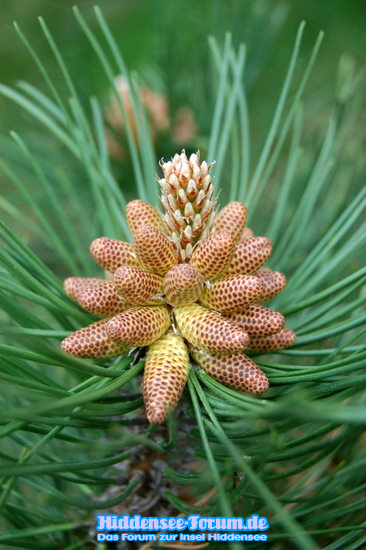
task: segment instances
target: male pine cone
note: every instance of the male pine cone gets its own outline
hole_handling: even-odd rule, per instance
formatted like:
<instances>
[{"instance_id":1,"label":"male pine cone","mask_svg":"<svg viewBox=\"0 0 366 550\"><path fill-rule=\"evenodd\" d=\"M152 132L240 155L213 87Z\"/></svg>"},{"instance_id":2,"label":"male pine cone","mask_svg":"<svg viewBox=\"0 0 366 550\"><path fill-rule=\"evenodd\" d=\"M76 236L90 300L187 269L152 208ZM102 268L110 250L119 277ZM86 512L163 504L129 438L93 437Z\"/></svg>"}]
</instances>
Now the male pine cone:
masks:
<instances>
[{"instance_id":1,"label":"male pine cone","mask_svg":"<svg viewBox=\"0 0 366 550\"><path fill-rule=\"evenodd\" d=\"M295 339L295 333L284 326L285 319L280 313L260 305L277 295L287 285L284 274L263 267L272 252L271 242L265 237L256 237L246 225L247 209L241 202L231 202L217 213L210 171L212 166L200 161L199 152L187 157L184 151L168 162L161 163L164 178L159 179L164 215L142 200L131 201L127 206L126 216L133 238L133 244L102 236L94 241L89 249L95 261L112 276L112 282L103 279L73 277L66 279L64 286L66 294L90 312L106 318L80 329L62 341L62 349L68 353L79 357L100 358L121 355L131 348L148 346L144 373L143 392L147 418L151 423L160 424L165 421L169 410L177 405L186 384L191 360L219 382L235 389L260 395L268 389L268 378L244 352L275 351L291 345Z\"/></svg>"}]
</instances>

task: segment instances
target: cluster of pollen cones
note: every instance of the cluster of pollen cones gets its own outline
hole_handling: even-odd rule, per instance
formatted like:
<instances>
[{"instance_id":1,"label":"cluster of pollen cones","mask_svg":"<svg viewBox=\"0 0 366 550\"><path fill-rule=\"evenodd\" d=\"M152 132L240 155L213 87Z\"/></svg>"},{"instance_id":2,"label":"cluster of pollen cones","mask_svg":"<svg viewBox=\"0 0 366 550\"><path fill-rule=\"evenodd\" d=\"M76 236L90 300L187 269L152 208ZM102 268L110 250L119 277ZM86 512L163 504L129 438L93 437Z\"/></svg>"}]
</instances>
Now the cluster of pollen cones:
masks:
<instances>
[{"instance_id":1,"label":"cluster of pollen cones","mask_svg":"<svg viewBox=\"0 0 366 550\"><path fill-rule=\"evenodd\" d=\"M107 279L73 277L66 279L64 285L66 293L88 311L104 318L71 334L61 344L65 352L79 357L104 358L125 354L130 348L148 346L144 371L143 394L148 421L155 424L164 423L169 409L177 405L186 383L191 360L219 382L235 389L261 395L268 387L268 378L244 352L276 351L292 344L296 335L284 326L285 318L279 313L262 305L284 289L287 280L283 274L263 267L272 252L271 242L265 237L254 236L252 230L246 227L247 209L241 202L231 202L217 213L209 164L201 162L198 153L187 157L184 151L162 165L163 178L159 180L164 215L142 200L135 200L127 204L126 213L134 244L105 237L96 239L89 248L95 261L109 273Z\"/></svg>"}]
</instances>

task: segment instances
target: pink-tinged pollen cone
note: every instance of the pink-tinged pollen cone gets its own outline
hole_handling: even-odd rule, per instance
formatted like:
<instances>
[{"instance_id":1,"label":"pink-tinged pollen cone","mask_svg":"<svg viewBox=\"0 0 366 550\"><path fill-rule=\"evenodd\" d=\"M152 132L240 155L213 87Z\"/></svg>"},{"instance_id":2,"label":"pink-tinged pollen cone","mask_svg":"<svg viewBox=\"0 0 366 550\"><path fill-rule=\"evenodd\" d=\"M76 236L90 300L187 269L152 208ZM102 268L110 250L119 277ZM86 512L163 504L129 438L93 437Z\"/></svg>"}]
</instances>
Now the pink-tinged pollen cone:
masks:
<instances>
[{"instance_id":1,"label":"pink-tinged pollen cone","mask_svg":"<svg viewBox=\"0 0 366 550\"><path fill-rule=\"evenodd\" d=\"M287 280L284 274L280 272L274 271L268 268L262 268L255 274L261 279L263 286L263 291L261 296L258 302L262 303L268 301L276 296L283 291L286 285Z\"/></svg>"},{"instance_id":2,"label":"pink-tinged pollen cone","mask_svg":"<svg viewBox=\"0 0 366 550\"><path fill-rule=\"evenodd\" d=\"M236 246L232 255L230 263L227 270L227 274L232 275L242 274L245 275L254 273L267 261L271 254L272 250L272 244L270 240L265 237L260 236L258 237L254 237L245 241L239 242Z\"/></svg>"},{"instance_id":3,"label":"pink-tinged pollen cone","mask_svg":"<svg viewBox=\"0 0 366 550\"><path fill-rule=\"evenodd\" d=\"M210 355L201 351L196 352L191 352L192 357L199 366L213 378L219 382L236 390L244 391L255 394L262 394L268 389L269 383L267 377L259 367L248 357L242 353L238 353L229 355Z\"/></svg>"},{"instance_id":4,"label":"pink-tinged pollen cone","mask_svg":"<svg viewBox=\"0 0 366 550\"><path fill-rule=\"evenodd\" d=\"M204 282L202 276L197 268L187 263L181 263L183 264L178 264L169 270L164 279L164 287L165 297L168 303L172 305L184 305L192 303L199 299L204 289Z\"/></svg>"},{"instance_id":5,"label":"pink-tinged pollen cone","mask_svg":"<svg viewBox=\"0 0 366 550\"><path fill-rule=\"evenodd\" d=\"M144 225L149 224L153 225L157 230L162 231L164 230L164 225L162 220L162 216L159 211L149 204L142 200L136 199L128 203L126 207L126 216L128 225L131 231L132 235L135 235L136 231Z\"/></svg>"},{"instance_id":6,"label":"pink-tinged pollen cone","mask_svg":"<svg viewBox=\"0 0 366 550\"><path fill-rule=\"evenodd\" d=\"M267 352L280 350L286 348L290 346L295 342L296 338L296 334L291 330L286 327L279 332L270 336L265 337L261 338L250 338L249 350L252 352Z\"/></svg>"},{"instance_id":7,"label":"pink-tinged pollen cone","mask_svg":"<svg viewBox=\"0 0 366 550\"><path fill-rule=\"evenodd\" d=\"M244 310L248 305L255 303L260 298L262 291L262 284L260 278L250 275L237 275L225 278L214 283L208 288L205 289L199 301L207 307L225 313L227 313Z\"/></svg>"},{"instance_id":8,"label":"pink-tinged pollen cone","mask_svg":"<svg viewBox=\"0 0 366 550\"><path fill-rule=\"evenodd\" d=\"M184 338L195 348L214 353L234 353L243 350L248 345L249 339L248 335L242 329L223 317L218 313L209 310L197 304L187 305L174 308L174 313L178 328Z\"/></svg>"},{"instance_id":9,"label":"pink-tinged pollen cone","mask_svg":"<svg viewBox=\"0 0 366 550\"><path fill-rule=\"evenodd\" d=\"M252 337L259 337L268 336L278 332L283 328L285 320L284 316L280 313L269 308L257 305L251 305L241 312L229 313L225 316L239 326Z\"/></svg>"},{"instance_id":10,"label":"pink-tinged pollen cone","mask_svg":"<svg viewBox=\"0 0 366 550\"><path fill-rule=\"evenodd\" d=\"M234 241L238 241L240 238L246 223L248 211L245 205L237 201L229 202L223 209L221 209L215 218L212 230L212 232L216 232L226 230L232 234Z\"/></svg>"},{"instance_id":11,"label":"pink-tinged pollen cone","mask_svg":"<svg viewBox=\"0 0 366 550\"><path fill-rule=\"evenodd\" d=\"M115 316L107 322L107 331L111 338L124 344L130 347L143 347L151 344L161 337L168 329L170 325L170 317L166 306L152 306L150 307L134 307L123 312Z\"/></svg>"},{"instance_id":12,"label":"pink-tinged pollen cone","mask_svg":"<svg viewBox=\"0 0 366 550\"><path fill-rule=\"evenodd\" d=\"M102 320L82 328L73 333L62 341L61 344L62 349L67 353L82 358L108 358L123 354L130 348L121 343L112 340L108 334L106 328L107 321Z\"/></svg>"},{"instance_id":13,"label":"pink-tinged pollen cone","mask_svg":"<svg viewBox=\"0 0 366 550\"><path fill-rule=\"evenodd\" d=\"M78 302L87 311L94 314L104 316L111 316L124 310L131 305L119 294L116 286L111 282L105 282L101 284L91 288L86 289L83 293L79 295Z\"/></svg>"},{"instance_id":14,"label":"pink-tinged pollen cone","mask_svg":"<svg viewBox=\"0 0 366 550\"><path fill-rule=\"evenodd\" d=\"M190 263L196 267L200 272L205 280L210 280L218 277L226 272L230 263L234 249L235 243L233 236L229 231L220 231L199 242L193 251Z\"/></svg>"},{"instance_id":15,"label":"pink-tinged pollen cone","mask_svg":"<svg viewBox=\"0 0 366 550\"><path fill-rule=\"evenodd\" d=\"M149 422L156 424L164 423L169 409L175 408L179 401L187 380L189 368L189 358L187 349L182 338L174 333L168 333L150 346L146 356L144 372L143 392L146 411Z\"/></svg>"},{"instance_id":16,"label":"pink-tinged pollen cone","mask_svg":"<svg viewBox=\"0 0 366 550\"><path fill-rule=\"evenodd\" d=\"M157 274L163 276L175 265L177 264L177 257L175 248L172 242L162 233L149 223L136 230L134 244L139 259L143 265L143 266Z\"/></svg>"},{"instance_id":17,"label":"pink-tinged pollen cone","mask_svg":"<svg viewBox=\"0 0 366 550\"><path fill-rule=\"evenodd\" d=\"M95 261L102 267L109 272L114 273L119 266L124 265L128 265L136 267L142 267L138 259L135 251L132 245L126 242L115 239L111 239L106 237L101 237L93 241L90 247L90 251Z\"/></svg>"},{"instance_id":18,"label":"pink-tinged pollen cone","mask_svg":"<svg viewBox=\"0 0 366 550\"><path fill-rule=\"evenodd\" d=\"M158 294L162 292L163 286L163 280L160 276L141 269L129 266L122 266L114 273L114 282L122 296L130 303L138 305L143 305Z\"/></svg>"},{"instance_id":19,"label":"pink-tinged pollen cone","mask_svg":"<svg viewBox=\"0 0 366 550\"><path fill-rule=\"evenodd\" d=\"M74 301L78 301L78 297L86 290L104 283L104 279L85 277L69 277L64 280L64 290L67 295Z\"/></svg>"}]
</instances>

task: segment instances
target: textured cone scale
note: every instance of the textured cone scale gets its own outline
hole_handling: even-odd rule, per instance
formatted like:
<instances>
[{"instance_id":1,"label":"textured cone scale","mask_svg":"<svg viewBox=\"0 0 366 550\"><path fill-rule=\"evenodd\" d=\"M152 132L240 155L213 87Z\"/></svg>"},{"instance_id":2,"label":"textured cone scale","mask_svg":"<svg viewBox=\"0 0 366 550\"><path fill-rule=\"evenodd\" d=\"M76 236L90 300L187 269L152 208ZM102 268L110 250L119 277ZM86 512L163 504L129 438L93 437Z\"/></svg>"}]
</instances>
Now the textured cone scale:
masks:
<instances>
[{"instance_id":1,"label":"textured cone scale","mask_svg":"<svg viewBox=\"0 0 366 550\"><path fill-rule=\"evenodd\" d=\"M150 345L162 336L168 329L170 325L170 316L165 306L153 306L149 307L135 307L127 310L115 316L107 322L107 330L110 337L124 344L129 347L140 347Z\"/></svg>"},{"instance_id":2,"label":"textured cone scale","mask_svg":"<svg viewBox=\"0 0 366 550\"><path fill-rule=\"evenodd\" d=\"M163 279L159 276L141 269L129 266L122 266L114 273L114 282L122 296L128 301L133 304L140 305L146 304L147 301L162 291L163 285Z\"/></svg>"},{"instance_id":3,"label":"textured cone scale","mask_svg":"<svg viewBox=\"0 0 366 550\"><path fill-rule=\"evenodd\" d=\"M251 359L242 353L227 355L210 355L204 352L193 352L191 354L196 363L202 367L202 369L219 382L234 389L256 394L262 394L268 389L269 383L267 377Z\"/></svg>"},{"instance_id":4,"label":"textured cone scale","mask_svg":"<svg viewBox=\"0 0 366 550\"><path fill-rule=\"evenodd\" d=\"M242 350L248 345L249 339L248 335L242 329L223 317L219 314L196 304L186 306L176 307L174 313L177 325L183 337L194 347L208 352L217 353L234 353Z\"/></svg>"},{"instance_id":5,"label":"textured cone scale","mask_svg":"<svg viewBox=\"0 0 366 550\"><path fill-rule=\"evenodd\" d=\"M164 279L164 287L165 297L168 303L172 305L184 305L192 303L199 299L204 289L204 282L202 276L196 267L186 263L184 264L178 264L168 271Z\"/></svg>"},{"instance_id":6,"label":"textured cone scale","mask_svg":"<svg viewBox=\"0 0 366 550\"><path fill-rule=\"evenodd\" d=\"M231 275L242 274L251 274L257 271L267 260L271 254L272 250L272 244L270 240L265 237L254 237L245 241L243 241L237 244L232 255L230 263L227 270L227 274Z\"/></svg>"},{"instance_id":7,"label":"textured cone scale","mask_svg":"<svg viewBox=\"0 0 366 550\"><path fill-rule=\"evenodd\" d=\"M66 294L73 300L78 301L78 297L86 290L93 287L97 286L105 282L103 279L96 278L78 277L70 277L64 280L64 289Z\"/></svg>"},{"instance_id":8,"label":"textured cone scale","mask_svg":"<svg viewBox=\"0 0 366 550\"><path fill-rule=\"evenodd\" d=\"M168 238L151 224L146 224L138 229L135 234L135 248L139 259L146 268L162 276L166 274L177 262L177 257L175 248L172 242L170 242Z\"/></svg>"},{"instance_id":9,"label":"textured cone scale","mask_svg":"<svg viewBox=\"0 0 366 550\"><path fill-rule=\"evenodd\" d=\"M262 338L250 338L250 352L274 351L286 348L290 346L295 342L296 336L294 332L288 328L284 328L279 332L270 336Z\"/></svg>"},{"instance_id":10,"label":"textured cone scale","mask_svg":"<svg viewBox=\"0 0 366 550\"><path fill-rule=\"evenodd\" d=\"M133 200L127 204L126 209L126 214L127 222L133 236L139 228L146 224L150 224L154 226L157 230L163 231L164 227L161 214L152 206L144 201L140 200Z\"/></svg>"},{"instance_id":11,"label":"textured cone scale","mask_svg":"<svg viewBox=\"0 0 366 550\"><path fill-rule=\"evenodd\" d=\"M273 271L267 268L262 268L255 274L261 279L263 286L263 291L261 296L258 301L262 303L267 301L273 298L277 295L284 290L287 280L284 274L280 272Z\"/></svg>"},{"instance_id":12,"label":"textured cone scale","mask_svg":"<svg viewBox=\"0 0 366 550\"><path fill-rule=\"evenodd\" d=\"M229 266L234 249L235 243L233 236L229 231L220 231L199 242L193 251L190 263L196 267L201 273L205 280L208 280L216 278L225 272Z\"/></svg>"},{"instance_id":13,"label":"textured cone scale","mask_svg":"<svg viewBox=\"0 0 366 550\"><path fill-rule=\"evenodd\" d=\"M229 202L223 209L221 209L215 218L212 231L215 232L225 230L229 231L232 235L235 241L239 240L244 228L247 218L247 210L246 206L241 203L237 201Z\"/></svg>"},{"instance_id":14,"label":"textured cone scale","mask_svg":"<svg viewBox=\"0 0 366 550\"><path fill-rule=\"evenodd\" d=\"M205 289L200 299L201 303L210 308L225 313L227 313L244 310L248 305L255 303L260 297L263 291L261 279L258 277L250 275L237 275L221 279L214 283L208 288Z\"/></svg>"},{"instance_id":15,"label":"textured cone scale","mask_svg":"<svg viewBox=\"0 0 366 550\"><path fill-rule=\"evenodd\" d=\"M116 286L111 282L104 282L94 287L86 289L83 293L79 295L78 300L79 304L86 310L91 313L104 316L111 316L124 310L131 305L119 294Z\"/></svg>"},{"instance_id":16,"label":"textured cone scale","mask_svg":"<svg viewBox=\"0 0 366 550\"><path fill-rule=\"evenodd\" d=\"M166 419L167 413L170 408L176 407L183 391L187 380L189 368L189 358L186 346L182 338L174 333L168 333L149 347L146 357L144 373L143 392L146 411L149 422L156 424L162 424Z\"/></svg>"},{"instance_id":17,"label":"textured cone scale","mask_svg":"<svg viewBox=\"0 0 366 550\"><path fill-rule=\"evenodd\" d=\"M194 245L209 234L213 223L215 202L213 198L213 188L210 175L210 166L205 161L200 164L199 153L191 155L188 160L184 150L180 155L176 154L172 160L161 164L164 177L159 180L161 191L161 201L165 210L164 221L171 239L175 243L179 262L187 261L191 256Z\"/></svg>"},{"instance_id":18,"label":"textured cone scale","mask_svg":"<svg viewBox=\"0 0 366 550\"><path fill-rule=\"evenodd\" d=\"M106 328L106 320L98 321L92 324L82 328L73 333L61 342L61 346L64 351L74 356L86 358L104 358L113 357L125 353L129 348L122 344L111 339L108 334Z\"/></svg>"},{"instance_id":19,"label":"textured cone scale","mask_svg":"<svg viewBox=\"0 0 366 550\"><path fill-rule=\"evenodd\" d=\"M105 237L101 237L93 241L90 247L90 251L95 261L102 267L109 272L114 273L119 266L123 265L128 265L136 267L142 267L138 259L135 251L132 245L126 242Z\"/></svg>"},{"instance_id":20,"label":"textured cone scale","mask_svg":"<svg viewBox=\"0 0 366 550\"><path fill-rule=\"evenodd\" d=\"M240 312L226 314L226 317L239 326L252 337L257 337L268 336L278 332L283 328L285 320L284 316L278 312L262 306L252 305Z\"/></svg>"},{"instance_id":21,"label":"textured cone scale","mask_svg":"<svg viewBox=\"0 0 366 550\"><path fill-rule=\"evenodd\" d=\"M240 237L240 242L241 242L245 241L254 237L254 231L248 227L245 227Z\"/></svg>"}]
</instances>

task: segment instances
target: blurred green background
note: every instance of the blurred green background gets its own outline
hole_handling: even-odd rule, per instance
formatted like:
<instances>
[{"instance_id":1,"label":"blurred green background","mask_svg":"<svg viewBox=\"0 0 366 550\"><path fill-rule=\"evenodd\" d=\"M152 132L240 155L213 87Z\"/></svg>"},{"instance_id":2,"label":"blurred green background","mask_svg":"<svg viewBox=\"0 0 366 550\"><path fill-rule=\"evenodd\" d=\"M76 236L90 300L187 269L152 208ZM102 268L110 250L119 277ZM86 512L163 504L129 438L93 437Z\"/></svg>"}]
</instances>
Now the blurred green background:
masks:
<instances>
[{"instance_id":1,"label":"blurred green background","mask_svg":"<svg viewBox=\"0 0 366 550\"><path fill-rule=\"evenodd\" d=\"M307 26L303 46L304 57L308 53L320 29L325 31L325 38L312 81L312 87L319 91L319 107L322 97L329 97L329 89L334 88L339 57L344 52L349 52L359 64L363 63L366 49L366 3L362 0L301 1L297 0L173 0L102 0L99 4L117 39L129 68L139 70L143 75L147 67L156 67L164 87L168 92L193 58L202 57L202 71L208 60L206 35L213 34L220 40L227 29L233 33L235 42L246 41L252 66L247 75L250 99L263 103L263 99L275 100L274 91L279 88L293 44L295 33L301 20L306 20ZM106 84L100 77L101 72L94 62L94 57L73 16L72 7L75 3L68 0L2 0L0 18L1 82L13 85L19 78L37 84L41 78L12 27L12 21L17 21L47 65L52 71L53 59L39 27L37 15L44 17L71 67L77 68L80 90L87 95L104 92ZM0 103L1 124L4 129L17 125L12 108L1 98ZM96 28L93 10L95 0L84 0L77 4L92 26ZM186 101L191 99L184 85L180 91ZM273 28L273 37L268 32L268 28ZM265 71L258 71L263 62ZM261 114L265 118L267 114L265 108ZM179 99L176 89L173 98ZM270 104L268 113L273 112Z\"/></svg>"}]
</instances>

